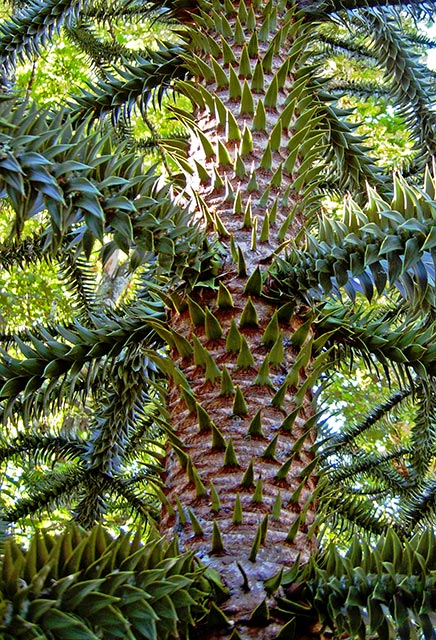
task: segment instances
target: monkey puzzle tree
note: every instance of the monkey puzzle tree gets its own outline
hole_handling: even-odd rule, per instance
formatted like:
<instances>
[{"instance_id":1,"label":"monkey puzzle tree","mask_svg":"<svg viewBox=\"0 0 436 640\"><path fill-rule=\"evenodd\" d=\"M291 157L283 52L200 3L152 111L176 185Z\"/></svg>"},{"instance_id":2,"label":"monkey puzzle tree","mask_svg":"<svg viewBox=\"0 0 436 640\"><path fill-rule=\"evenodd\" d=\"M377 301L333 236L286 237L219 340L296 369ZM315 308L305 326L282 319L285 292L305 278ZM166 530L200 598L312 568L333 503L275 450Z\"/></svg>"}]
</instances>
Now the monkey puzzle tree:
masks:
<instances>
[{"instance_id":1,"label":"monkey puzzle tree","mask_svg":"<svg viewBox=\"0 0 436 640\"><path fill-rule=\"evenodd\" d=\"M408 637L419 628L427 639L433 636L435 546L431 532L435 505L434 328L436 181L431 163L435 144L431 83L414 50L413 32L403 27L395 2L199 2L194 5L117 0L110 3L42 1L23 4L0 28L2 75L0 183L13 213L10 232L1 249L2 266L9 269L47 259L56 263L75 302L73 317L49 326L38 324L3 334L1 460L42 466L31 487L3 512L8 523L62 504L91 535L70 527L57 541L38 533L26 554L7 540L2 563L2 630L7 638L159 638L187 636L196 624L192 637L292 638L330 630L351 636ZM417 149L406 175L388 175L375 161L329 90L328 59L338 50L380 63L395 108L404 118ZM36 56L60 28L89 56L100 78L57 111L39 109L12 91L15 60ZM357 356L387 377L393 392L356 424L338 433L315 404L314 391L330 369ZM115 28L152 15L173 25L174 40L153 50L131 51L117 41ZM406 402L413 404L414 419L404 443L371 450L366 441L371 428ZM114 543L94 524L116 516L120 524L126 511L149 522L151 542L144 548L124 535ZM108 274L122 253L129 262L129 290L114 301L96 285L94 259L97 252ZM165 106L184 133L164 139L150 123L149 111L159 109L166 94L186 98ZM359 533L343 559L332 546L319 552L319 531L325 526ZM163 176L144 168L142 151L153 145L166 165ZM130 117L137 113L153 133L145 143L133 137ZM428 17L433 4L415 1L406 5L412 15ZM363 537L384 534L373 550Z\"/></svg>"}]
</instances>

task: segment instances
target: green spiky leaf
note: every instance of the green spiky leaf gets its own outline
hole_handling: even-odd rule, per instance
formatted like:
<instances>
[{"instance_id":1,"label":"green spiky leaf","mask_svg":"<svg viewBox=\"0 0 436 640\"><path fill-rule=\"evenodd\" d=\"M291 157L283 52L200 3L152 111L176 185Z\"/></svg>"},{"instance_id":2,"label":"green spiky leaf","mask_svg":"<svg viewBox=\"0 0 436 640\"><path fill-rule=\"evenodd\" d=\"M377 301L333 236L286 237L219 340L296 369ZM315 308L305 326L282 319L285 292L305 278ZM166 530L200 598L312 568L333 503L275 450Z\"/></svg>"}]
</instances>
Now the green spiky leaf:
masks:
<instances>
[{"instance_id":1,"label":"green spiky leaf","mask_svg":"<svg viewBox=\"0 0 436 640\"><path fill-rule=\"evenodd\" d=\"M222 337L223 332L222 328L218 320L212 312L206 306L205 315L205 330L206 336L208 340L217 340Z\"/></svg>"},{"instance_id":2,"label":"green spiky leaf","mask_svg":"<svg viewBox=\"0 0 436 640\"><path fill-rule=\"evenodd\" d=\"M244 289L244 293L254 296L261 296L263 283L262 272L258 264L256 268L253 272L248 279Z\"/></svg>"},{"instance_id":3,"label":"green spiky leaf","mask_svg":"<svg viewBox=\"0 0 436 640\"><path fill-rule=\"evenodd\" d=\"M240 106L240 115L250 115L254 113L254 102L253 95L247 80L245 80L242 88L242 92Z\"/></svg>"},{"instance_id":4,"label":"green spiky leaf","mask_svg":"<svg viewBox=\"0 0 436 640\"><path fill-rule=\"evenodd\" d=\"M230 166L233 166L233 161L228 150L220 139L218 139L217 144L217 155L216 153L218 165L223 168Z\"/></svg>"},{"instance_id":5,"label":"green spiky leaf","mask_svg":"<svg viewBox=\"0 0 436 640\"><path fill-rule=\"evenodd\" d=\"M240 317L239 325L240 329L253 328L258 328L258 321L257 312L255 307L250 296L249 296L242 313Z\"/></svg>"},{"instance_id":6,"label":"green spiky leaf","mask_svg":"<svg viewBox=\"0 0 436 640\"><path fill-rule=\"evenodd\" d=\"M218 380L221 380L221 372L215 360L211 354L205 349L205 379L213 384Z\"/></svg>"},{"instance_id":7,"label":"green spiky leaf","mask_svg":"<svg viewBox=\"0 0 436 640\"><path fill-rule=\"evenodd\" d=\"M192 337L193 341L193 352L194 364L203 368L207 367L206 366L206 353L208 353L194 333Z\"/></svg>"},{"instance_id":8,"label":"green spiky leaf","mask_svg":"<svg viewBox=\"0 0 436 640\"><path fill-rule=\"evenodd\" d=\"M197 412L197 417L199 428L200 433L209 432L211 429L212 421L207 411L197 402L196 408Z\"/></svg>"},{"instance_id":9,"label":"green spiky leaf","mask_svg":"<svg viewBox=\"0 0 436 640\"><path fill-rule=\"evenodd\" d=\"M218 523L214 519L213 523L212 544L211 553L214 555L220 555L225 551L221 533Z\"/></svg>"},{"instance_id":10,"label":"green spiky leaf","mask_svg":"<svg viewBox=\"0 0 436 640\"><path fill-rule=\"evenodd\" d=\"M240 153L236 153L234 167L234 172L235 176L241 180L246 176L246 169L245 164L242 158L242 154Z\"/></svg>"},{"instance_id":11,"label":"green spiky leaf","mask_svg":"<svg viewBox=\"0 0 436 640\"><path fill-rule=\"evenodd\" d=\"M252 487L254 487L254 473L253 460L251 460L245 472L241 481L241 487L248 489Z\"/></svg>"},{"instance_id":12,"label":"green spiky leaf","mask_svg":"<svg viewBox=\"0 0 436 640\"><path fill-rule=\"evenodd\" d=\"M281 365L284 362L285 356L282 336L281 331L276 341L270 351L269 356L269 360L271 365L277 367Z\"/></svg>"},{"instance_id":13,"label":"green spiky leaf","mask_svg":"<svg viewBox=\"0 0 436 640\"><path fill-rule=\"evenodd\" d=\"M272 167L272 152L271 147L269 143L267 143L260 162L260 168L266 171L270 171Z\"/></svg>"},{"instance_id":14,"label":"green spiky leaf","mask_svg":"<svg viewBox=\"0 0 436 640\"><path fill-rule=\"evenodd\" d=\"M261 543L261 537L262 533L261 529L261 525L259 525L256 531L250 552L248 559L252 562L256 562L257 553L258 553Z\"/></svg>"},{"instance_id":15,"label":"green spiky leaf","mask_svg":"<svg viewBox=\"0 0 436 640\"><path fill-rule=\"evenodd\" d=\"M293 543L301 525L301 514L299 514L296 518L294 522L291 526L286 538L286 542Z\"/></svg>"},{"instance_id":16,"label":"green spiky leaf","mask_svg":"<svg viewBox=\"0 0 436 640\"><path fill-rule=\"evenodd\" d=\"M221 432L216 426L213 422L211 426L212 434L212 448L218 451L226 451L227 444Z\"/></svg>"},{"instance_id":17,"label":"green spiky leaf","mask_svg":"<svg viewBox=\"0 0 436 640\"><path fill-rule=\"evenodd\" d=\"M232 317L226 340L226 351L234 354L239 353L241 349L242 340L242 336L239 330L233 317Z\"/></svg>"},{"instance_id":18,"label":"green spiky leaf","mask_svg":"<svg viewBox=\"0 0 436 640\"><path fill-rule=\"evenodd\" d=\"M280 329L278 319L278 313L276 310L266 328L262 337L262 343L266 346L272 347L280 336Z\"/></svg>"},{"instance_id":19,"label":"green spiky leaf","mask_svg":"<svg viewBox=\"0 0 436 640\"><path fill-rule=\"evenodd\" d=\"M278 435L277 433L268 445L262 454L263 459L275 460L275 456L276 448L278 440Z\"/></svg>"},{"instance_id":20,"label":"green spiky leaf","mask_svg":"<svg viewBox=\"0 0 436 640\"><path fill-rule=\"evenodd\" d=\"M262 364L254 381L254 385L262 385L267 386L273 388L273 383L269 375L269 357L270 356L266 355Z\"/></svg>"},{"instance_id":21,"label":"green spiky leaf","mask_svg":"<svg viewBox=\"0 0 436 640\"><path fill-rule=\"evenodd\" d=\"M224 467L229 468L236 468L240 466L234 448L232 439L230 439L227 445L226 450L224 456Z\"/></svg>"},{"instance_id":22,"label":"green spiky leaf","mask_svg":"<svg viewBox=\"0 0 436 640\"><path fill-rule=\"evenodd\" d=\"M234 305L232 297L229 291L225 285L220 281L219 286L217 298L217 305L219 309L230 309L234 308Z\"/></svg>"},{"instance_id":23,"label":"green spiky leaf","mask_svg":"<svg viewBox=\"0 0 436 640\"><path fill-rule=\"evenodd\" d=\"M281 492L279 491L273 505L272 510L272 518L276 521L280 519L282 502L281 501Z\"/></svg>"},{"instance_id":24,"label":"green spiky leaf","mask_svg":"<svg viewBox=\"0 0 436 640\"><path fill-rule=\"evenodd\" d=\"M269 214L266 212L264 216L260 237L260 242L267 242L269 241L270 229L270 221Z\"/></svg>"},{"instance_id":25,"label":"green spiky leaf","mask_svg":"<svg viewBox=\"0 0 436 640\"><path fill-rule=\"evenodd\" d=\"M205 318L205 313L198 303L194 301L189 295L187 299L188 303L189 312L192 323L196 326L204 326Z\"/></svg>"},{"instance_id":26,"label":"green spiky leaf","mask_svg":"<svg viewBox=\"0 0 436 640\"><path fill-rule=\"evenodd\" d=\"M238 416L242 417L248 413L247 404L243 393L239 385L236 388L232 411L232 414Z\"/></svg>"},{"instance_id":27,"label":"green spiky leaf","mask_svg":"<svg viewBox=\"0 0 436 640\"><path fill-rule=\"evenodd\" d=\"M255 114L253 120L253 129L256 131L266 131L267 127L267 119L266 114L265 107L262 100L259 100L257 104Z\"/></svg>"},{"instance_id":28,"label":"green spiky leaf","mask_svg":"<svg viewBox=\"0 0 436 640\"><path fill-rule=\"evenodd\" d=\"M253 224L252 212L251 203L251 199L249 198L244 212L244 216L242 228L247 229L248 229L252 228Z\"/></svg>"},{"instance_id":29,"label":"green spiky leaf","mask_svg":"<svg viewBox=\"0 0 436 640\"><path fill-rule=\"evenodd\" d=\"M233 52L231 48L227 42L222 36L221 39L221 45L223 57L224 64L231 64L235 61L235 57Z\"/></svg>"},{"instance_id":30,"label":"green spiky leaf","mask_svg":"<svg viewBox=\"0 0 436 640\"><path fill-rule=\"evenodd\" d=\"M253 150L253 141L251 132L249 128L245 125L240 147L240 153L243 158L247 157Z\"/></svg>"},{"instance_id":31,"label":"green spiky leaf","mask_svg":"<svg viewBox=\"0 0 436 640\"><path fill-rule=\"evenodd\" d=\"M239 76L242 76L242 78L252 78L252 73L249 54L247 45L244 43L240 57L239 70Z\"/></svg>"},{"instance_id":32,"label":"green spiky leaf","mask_svg":"<svg viewBox=\"0 0 436 640\"><path fill-rule=\"evenodd\" d=\"M198 520L193 511L193 510L188 508L188 511L190 519L191 526L195 536L203 536L204 532Z\"/></svg>"},{"instance_id":33,"label":"green spiky leaf","mask_svg":"<svg viewBox=\"0 0 436 640\"><path fill-rule=\"evenodd\" d=\"M242 88L238 76L232 66L230 64L229 71L229 100L238 100L242 95ZM237 130L239 133L239 126L235 125L237 126ZM234 139L240 139L239 137ZM232 137L228 139L233 139Z\"/></svg>"},{"instance_id":34,"label":"green spiky leaf","mask_svg":"<svg viewBox=\"0 0 436 640\"><path fill-rule=\"evenodd\" d=\"M258 57L259 49L259 45L258 41L257 32L255 31L254 30L248 44L248 53L251 59L252 58L256 58Z\"/></svg>"},{"instance_id":35,"label":"green spiky leaf","mask_svg":"<svg viewBox=\"0 0 436 640\"><path fill-rule=\"evenodd\" d=\"M264 438L264 434L262 430L261 410L259 409L258 411L251 421L248 429L247 433L250 437L259 438Z\"/></svg>"},{"instance_id":36,"label":"green spiky leaf","mask_svg":"<svg viewBox=\"0 0 436 640\"><path fill-rule=\"evenodd\" d=\"M210 481L211 503L211 509L213 513L216 513L220 511L221 507L221 503L217 492L212 480Z\"/></svg>"},{"instance_id":37,"label":"green spiky leaf","mask_svg":"<svg viewBox=\"0 0 436 640\"><path fill-rule=\"evenodd\" d=\"M245 337L246 336L241 336L241 345L238 357L237 358L237 364L238 368L242 369L247 370L254 366L255 362L249 346Z\"/></svg>"},{"instance_id":38,"label":"green spiky leaf","mask_svg":"<svg viewBox=\"0 0 436 640\"><path fill-rule=\"evenodd\" d=\"M251 83L251 88L253 92L262 92L264 89L264 81L265 83L263 69L261 63L257 60L254 70Z\"/></svg>"},{"instance_id":39,"label":"green spiky leaf","mask_svg":"<svg viewBox=\"0 0 436 640\"><path fill-rule=\"evenodd\" d=\"M243 252L239 244L237 248L238 252L238 276L241 277L246 277L247 273L247 269Z\"/></svg>"},{"instance_id":40,"label":"green spiky leaf","mask_svg":"<svg viewBox=\"0 0 436 640\"><path fill-rule=\"evenodd\" d=\"M242 506L239 493L237 493L236 496L234 509L232 519L232 523L235 525L241 524L243 520L243 515Z\"/></svg>"},{"instance_id":41,"label":"green spiky leaf","mask_svg":"<svg viewBox=\"0 0 436 640\"><path fill-rule=\"evenodd\" d=\"M234 386L230 375L228 370L224 365L222 372L221 384L221 388L220 395L225 397L229 397L235 393Z\"/></svg>"},{"instance_id":42,"label":"green spiky leaf","mask_svg":"<svg viewBox=\"0 0 436 640\"><path fill-rule=\"evenodd\" d=\"M252 499L253 503L260 504L263 502L263 486L262 479L263 478L259 477L255 486L255 491L252 497Z\"/></svg>"}]
</instances>

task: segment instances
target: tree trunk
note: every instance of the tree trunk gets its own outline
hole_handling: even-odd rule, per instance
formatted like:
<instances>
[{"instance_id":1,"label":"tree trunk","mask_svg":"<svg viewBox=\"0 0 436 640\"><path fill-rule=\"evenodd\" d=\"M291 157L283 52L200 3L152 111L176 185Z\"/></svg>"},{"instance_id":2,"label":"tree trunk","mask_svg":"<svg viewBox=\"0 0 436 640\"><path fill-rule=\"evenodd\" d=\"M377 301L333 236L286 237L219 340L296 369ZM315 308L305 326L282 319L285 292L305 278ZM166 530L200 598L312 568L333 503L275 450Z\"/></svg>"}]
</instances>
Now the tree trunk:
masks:
<instances>
[{"instance_id":1,"label":"tree trunk","mask_svg":"<svg viewBox=\"0 0 436 640\"><path fill-rule=\"evenodd\" d=\"M196 213L211 232L220 236L222 267L217 280L219 290L198 286L172 316L171 327L192 345L192 355L174 358L189 385L173 383L168 400L176 442L168 451L165 482L169 507L162 516L161 531L170 537L177 533L182 549L193 549L204 564L217 570L231 595L221 608L243 638L276 638L279 627L274 612L264 607L273 603L264 590L264 581L293 564L300 553L303 563L317 546L311 527L314 518L316 478L310 471L314 438L310 388L304 386L310 366L311 344L310 319L306 309L293 309L290 304L279 307L267 297L266 268L283 240L291 206L294 175L286 169L291 124L286 121L286 98L293 81L287 66L294 17L282 5L242 4L229 11L217 4L195 17L193 68L202 100L198 100L189 161L195 173L188 178ZM303 221L296 215L287 230L286 240L296 236ZM193 99L192 85L183 89Z\"/></svg>"}]
</instances>

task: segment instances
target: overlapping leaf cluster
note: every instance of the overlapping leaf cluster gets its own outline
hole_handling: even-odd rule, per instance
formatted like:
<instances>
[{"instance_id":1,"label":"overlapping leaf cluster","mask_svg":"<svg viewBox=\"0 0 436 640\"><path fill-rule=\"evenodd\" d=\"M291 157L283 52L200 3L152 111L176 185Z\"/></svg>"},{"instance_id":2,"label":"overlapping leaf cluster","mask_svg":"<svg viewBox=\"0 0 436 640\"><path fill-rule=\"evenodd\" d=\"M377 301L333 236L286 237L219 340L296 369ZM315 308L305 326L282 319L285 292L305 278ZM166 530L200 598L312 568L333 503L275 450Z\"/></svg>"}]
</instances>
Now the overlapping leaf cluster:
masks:
<instances>
[{"instance_id":1,"label":"overlapping leaf cluster","mask_svg":"<svg viewBox=\"0 0 436 640\"><path fill-rule=\"evenodd\" d=\"M2 119L0 169L1 173L0 186L2 196L8 196L16 215L11 238L21 237L26 220L47 212L48 216L46 228L42 233L47 251L57 252L62 244L90 255L96 242L103 243L103 261L107 260L117 248L130 255L132 263L136 267L157 254L160 266L167 271L171 269L178 253L186 268L200 238L198 228L189 225L187 213L173 203L168 194L169 187L160 185L154 169L144 170L142 158L128 151L122 144L115 147L110 133L86 133L87 123L77 127L62 111L55 115L39 113L23 104L15 104L9 97L2 101L1 110L4 116L8 113L8 120Z\"/></svg>"},{"instance_id":2,"label":"overlapping leaf cluster","mask_svg":"<svg viewBox=\"0 0 436 640\"><path fill-rule=\"evenodd\" d=\"M25 552L11 539L6 540L0 568L0 631L4 640L14 640L20 637L42 640L61 640L134 639L163 640L182 636L188 637L188 627L207 613L205 606L215 584L220 587L212 573L209 581L193 554L180 554L176 544L170 545L157 538L144 546L141 542L142 534L122 534L115 540L100 526L87 533L71 524L62 535L55 537L43 532L37 532Z\"/></svg>"},{"instance_id":3,"label":"overlapping leaf cluster","mask_svg":"<svg viewBox=\"0 0 436 640\"><path fill-rule=\"evenodd\" d=\"M319 299L326 294L337 293L342 287L354 302L357 293L363 293L370 302L375 292L380 296L389 288L396 287L409 304L423 305L424 299L428 305L433 305L434 261L436 208L434 202L434 178L427 168L425 188L421 190L409 184L399 176L394 176L394 191L392 199L386 200L370 189L368 196L368 203L364 210L350 199L345 200L343 220L338 220L326 215L320 217L315 233L306 235L306 251L294 249L288 253L285 261L279 261L276 279L281 292L289 291L294 295L299 290L302 296Z\"/></svg>"},{"instance_id":4,"label":"overlapping leaf cluster","mask_svg":"<svg viewBox=\"0 0 436 640\"><path fill-rule=\"evenodd\" d=\"M383 640L397 636L403 640L418 636L419 631L428 640L434 637L433 613L435 608L435 569L436 549L434 537L430 529L415 536L408 542L402 542L391 529L373 548L356 537L345 555L341 555L333 544L298 573L296 568L281 578L286 596L278 598L279 606L283 612L292 617L281 637L286 638L298 637L296 632L302 628L305 621L319 620L325 629L354 638L378 637Z\"/></svg>"}]
</instances>

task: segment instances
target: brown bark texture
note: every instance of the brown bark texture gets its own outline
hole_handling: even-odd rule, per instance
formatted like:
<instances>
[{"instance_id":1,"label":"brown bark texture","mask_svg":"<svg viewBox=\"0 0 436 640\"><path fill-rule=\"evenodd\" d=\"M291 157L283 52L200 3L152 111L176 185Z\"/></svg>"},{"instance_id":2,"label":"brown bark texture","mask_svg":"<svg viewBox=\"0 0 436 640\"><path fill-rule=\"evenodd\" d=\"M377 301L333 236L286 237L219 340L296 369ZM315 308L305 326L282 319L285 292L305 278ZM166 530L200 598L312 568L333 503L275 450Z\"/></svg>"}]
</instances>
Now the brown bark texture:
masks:
<instances>
[{"instance_id":1,"label":"brown bark texture","mask_svg":"<svg viewBox=\"0 0 436 640\"><path fill-rule=\"evenodd\" d=\"M314 526L316 477L312 471L314 434L311 389L307 382L312 363L310 317L307 309L278 304L267 297L267 266L284 240L294 239L304 222L297 213L282 236L293 203L292 185L296 175L284 168L293 125L280 126L293 82L292 71L286 66L294 39L287 35L295 19L284 6L235 4L233 12L222 9L221 23L216 12L197 14L192 56L194 68L202 68L198 58L216 72L208 80L198 72L195 85L204 87L205 102L196 108L189 162L195 174L188 176L187 193L195 217L220 240L222 267L214 288L196 287L170 318L171 328L189 342L193 354L183 358L174 353L173 358L187 381L188 390L173 382L169 395L169 409L178 446L169 445L165 477L168 505L162 516L161 529L168 537L178 536L182 550L194 550L201 562L218 571L230 597L220 606L230 622L223 635L234 627L242 638L276 638L281 625L274 612L274 599L266 595L263 582L297 561L305 562L317 547ZM212 54L210 41L219 44L220 52ZM264 35L266 18L270 29L267 39ZM217 72L216 65L224 72L227 81Z\"/></svg>"}]
</instances>

